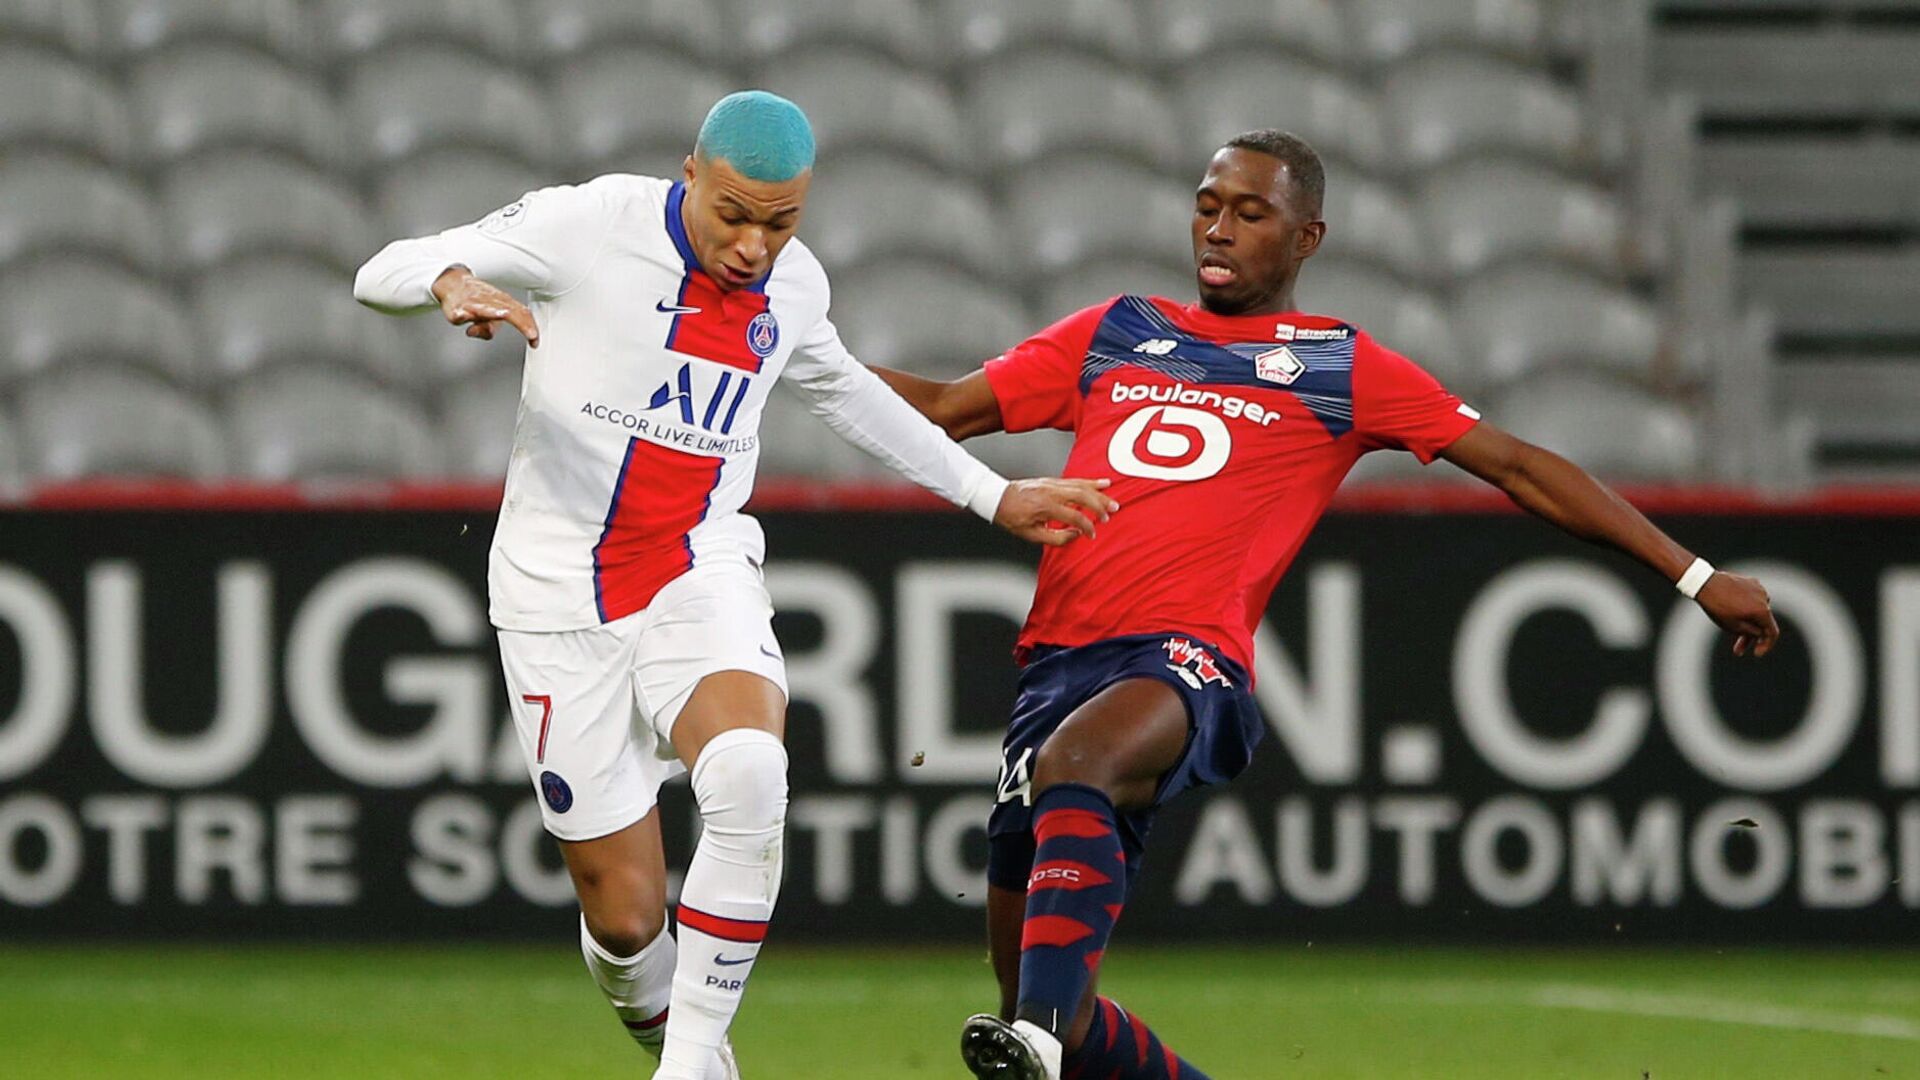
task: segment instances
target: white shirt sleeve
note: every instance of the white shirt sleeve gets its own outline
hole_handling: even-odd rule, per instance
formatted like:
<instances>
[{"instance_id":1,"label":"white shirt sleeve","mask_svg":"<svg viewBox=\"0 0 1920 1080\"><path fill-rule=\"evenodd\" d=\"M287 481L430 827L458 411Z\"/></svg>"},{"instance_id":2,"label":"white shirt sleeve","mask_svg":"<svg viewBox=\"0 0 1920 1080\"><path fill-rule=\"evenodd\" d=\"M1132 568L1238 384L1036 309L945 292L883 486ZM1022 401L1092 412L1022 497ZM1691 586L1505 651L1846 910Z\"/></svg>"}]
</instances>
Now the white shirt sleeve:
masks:
<instances>
[{"instance_id":1,"label":"white shirt sleeve","mask_svg":"<svg viewBox=\"0 0 1920 1080\"><path fill-rule=\"evenodd\" d=\"M992 522L1009 482L965 451L849 353L830 320L824 314L798 345L782 375L806 398L809 409L842 438L895 469L909 479Z\"/></svg>"},{"instance_id":2,"label":"white shirt sleeve","mask_svg":"<svg viewBox=\"0 0 1920 1080\"><path fill-rule=\"evenodd\" d=\"M451 228L433 236L393 241L366 262L355 275L354 295L361 303L394 315L439 307L430 290L433 283L450 265L464 265L476 276L498 286L528 290L542 297L564 293L583 280L600 252L607 233L608 208L604 190L594 182L578 186L558 186L533 191L475 223Z\"/></svg>"}]
</instances>

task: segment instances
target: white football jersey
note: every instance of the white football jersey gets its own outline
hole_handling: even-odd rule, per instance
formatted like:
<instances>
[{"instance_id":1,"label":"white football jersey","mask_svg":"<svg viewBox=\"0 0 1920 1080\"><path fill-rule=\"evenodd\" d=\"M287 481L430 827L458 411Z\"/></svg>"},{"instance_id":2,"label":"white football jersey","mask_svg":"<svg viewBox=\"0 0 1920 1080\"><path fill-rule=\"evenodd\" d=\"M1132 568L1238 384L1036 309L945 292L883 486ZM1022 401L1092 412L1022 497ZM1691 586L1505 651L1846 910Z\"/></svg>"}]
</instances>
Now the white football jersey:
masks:
<instances>
[{"instance_id":1,"label":"white football jersey","mask_svg":"<svg viewBox=\"0 0 1920 1080\"><path fill-rule=\"evenodd\" d=\"M947 438L848 353L828 317L829 282L818 260L796 239L784 246L769 275L751 289L725 292L699 266L681 220L682 183L615 173L584 184L538 190L474 224L388 245L358 271L354 295L365 304L391 312L437 309L430 284L455 263L496 285L527 290L542 344L527 351L515 436L489 569L490 617L500 629L571 630L608 622L641 610L663 586L701 561L729 556L761 563L765 542L758 524L740 512L751 491L759 454L759 419L775 379L786 377L835 431L920 484L991 519L1007 483Z\"/></svg>"}]
</instances>

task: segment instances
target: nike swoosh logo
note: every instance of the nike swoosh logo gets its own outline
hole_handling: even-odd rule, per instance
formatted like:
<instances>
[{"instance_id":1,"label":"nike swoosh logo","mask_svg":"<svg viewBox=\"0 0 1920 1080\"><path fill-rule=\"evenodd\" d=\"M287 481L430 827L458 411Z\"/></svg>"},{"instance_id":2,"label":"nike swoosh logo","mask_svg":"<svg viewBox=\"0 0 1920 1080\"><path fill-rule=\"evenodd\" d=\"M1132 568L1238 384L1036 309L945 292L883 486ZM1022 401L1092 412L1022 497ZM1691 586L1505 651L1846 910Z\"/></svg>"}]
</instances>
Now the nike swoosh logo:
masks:
<instances>
[{"instance_id":1,"label":"nike swoosh logo","mask_svg":"<svg viewBox=\"0 0 1920 1080\"><path fill-rule=\"evenodd\" d=\"M670 305L663 299L656 303L656 311L668 314L691 314L700 313L701 308L676 304Z\"/></svg>"},{"instance_id":2,"label":"nike swoosh logo","mask_svg":"<svg viewBox=\"0 0 1920 1080\"><path fill-rule=\"evenodd\" d=\"M716 954L715 963L722 966L735 966L751 962L755 958L751 957L736 959L728 959L721 955Z\"/></svg>"},{"instance_id":3,"label":"nike swoosh logo","mask_svg":"<svg viewBox=\"0 0 1920 1080\"><path fill-rule=\"evenodd\" d=\"M778 660L782 658L778 654L768 649L765 645L759 647L762 654L770 658Z\"/></svg>"}]
</instances>

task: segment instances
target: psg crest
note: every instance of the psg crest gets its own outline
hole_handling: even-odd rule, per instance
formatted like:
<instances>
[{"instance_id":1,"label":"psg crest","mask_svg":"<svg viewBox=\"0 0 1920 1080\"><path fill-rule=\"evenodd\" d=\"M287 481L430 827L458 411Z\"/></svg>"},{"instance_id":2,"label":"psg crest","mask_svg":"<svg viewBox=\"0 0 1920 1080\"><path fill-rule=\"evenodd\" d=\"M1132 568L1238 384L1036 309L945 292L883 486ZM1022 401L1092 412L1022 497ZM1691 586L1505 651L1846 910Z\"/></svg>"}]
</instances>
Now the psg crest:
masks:
<instances>
[{"instance_id":1,"label":"psg crest","mask_svg":"<svg viewBox=\"0 0 1920 1080\"><path fill-rule=\"evenodd\" d=\"M540 789L547 803L555 813L566 813L573 805L573 795L569 786L563 778L553 771L544 771L540 778Z\"/></svg>"},{"instance_id":2,"label":"psg crest","mask_svg":"<svg viewBox=\"0 0 1920 1080\"><path fill-rule=\"evenodd\" d=\"M771 312L762 312L751 321L747 329L747 343L754 354L763 359L769 356L774 350L778 341L778 328L776 319Z\"/></svg>"}]
</instances>

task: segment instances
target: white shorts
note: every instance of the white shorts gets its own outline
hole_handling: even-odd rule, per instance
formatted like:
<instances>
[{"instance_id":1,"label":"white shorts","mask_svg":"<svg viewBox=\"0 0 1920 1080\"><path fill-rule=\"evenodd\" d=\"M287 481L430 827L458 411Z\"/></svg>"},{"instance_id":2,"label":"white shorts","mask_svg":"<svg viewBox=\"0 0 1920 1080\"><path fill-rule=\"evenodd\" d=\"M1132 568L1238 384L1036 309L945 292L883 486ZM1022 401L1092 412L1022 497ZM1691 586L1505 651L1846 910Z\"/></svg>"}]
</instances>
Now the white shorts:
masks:
<instances>
[{"instance_id":1,"label":"white shorts","mask_svg":"<svg viewBox=\"0 0 1920 1080\"><path fill-rule=\"evenodd\" d=\"M645 609L613 622L581 630L550 632L497 631L515 726L541 804L546 830L562 840L585 840L611 834L640 820L655 807L659 786L684 769L671 744L672 726L700 679L719 671L740 670L763 676L787 692L784 662L771 626L773 609L759 569L743 561L720 561L695 567L663 588Z\"/></svg>"}]
</instances>

